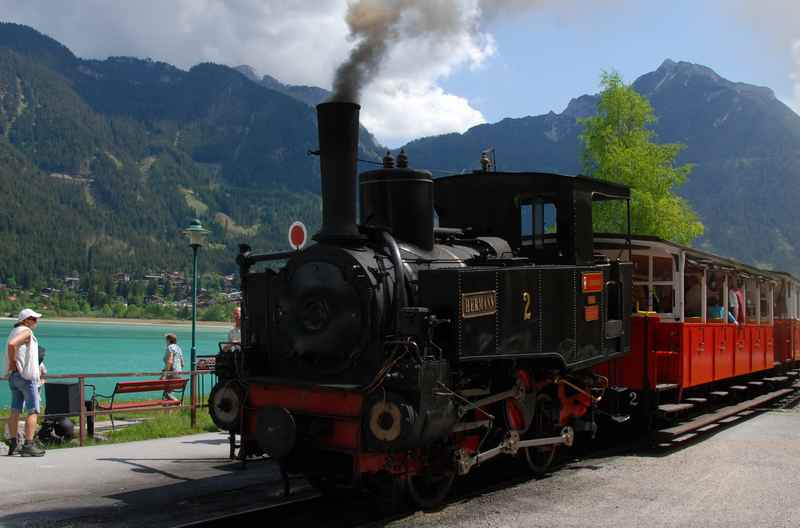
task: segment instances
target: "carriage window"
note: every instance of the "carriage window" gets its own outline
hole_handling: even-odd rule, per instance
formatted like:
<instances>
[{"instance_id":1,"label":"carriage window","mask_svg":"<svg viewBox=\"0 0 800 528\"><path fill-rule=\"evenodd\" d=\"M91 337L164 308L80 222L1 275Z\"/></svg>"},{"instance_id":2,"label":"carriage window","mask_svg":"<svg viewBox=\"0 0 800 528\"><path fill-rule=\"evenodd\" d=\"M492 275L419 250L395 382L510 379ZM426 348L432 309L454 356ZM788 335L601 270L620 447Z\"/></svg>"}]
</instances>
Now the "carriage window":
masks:
<instances>
[{"instance_id":1,"label":"carriage window","mask_svg":"<svg viewBox=\"0 0 800 528\"><path fill-rule=\"evenodd\" d=\"M781 319L789 317L789 301L790 291L786 282L779 282L774 291L775 301L774 316Z\"/></svg>"},{"instance_id":2,"label":"carriage window","mask_svg":"<svg viewBox=\"0 0 800 528\"><path fill-rule=\"evenodd\" d=\"M632 292L633 294L633 311L649 311L649 292L647 284L641 285L638 284L633 286Z\"/></svg>"},{"instance_id":3,"label":"carriage window","mask_svg":"<svg viewBox=\"0 0 800 528\"><path fill-rule=\"evenodd\" d=\"M769 323L769 301L768 294L769 286L765 283L760 284L760 321L763 323Z\"/></svg>"},{"instance_id":4,"label":"carriage window","mask_svg":"<svg viewBox=\"0 0 800 528\"><path fill-rule=\"evenodd\" d=\"M688 268L685 274L684 281L684 296L685 314L687 318L694 317L702 317L702 270L695 268Z\"/></svg>"},{"instance_id":5,"label":"carriage window","mask_svg":"<svg viewBox=\"0 0 800 528\"><path fill-rule=\"evenodd\" d=\"M709 272L707 276L707 320L714 322L722 322L726 321L724 307L724 274L720 272Z\"/></svg>"},{"instance_id":6,"label":"carriage window","mask_svg":"<svg viewBox=\"0 0 800 528\"><path fill-rule=\"evenodd\" d=\"M649 281L649 257L646 255L632 254L633 268L633 281Z\"/></svg>"},{"instance_id":7,"label":"carriage window","mask_svg":"<svg viewBox=\"0 0 800 528\"><path fill-rule=\"evenodd\" d=\"M653 281L673 281L673 259L669 257L653 257Z\"/></svg>"},{"instance_id":8,"label":"carriage window","mask_svg":"<svg viewBox=\"0 0 800 528\"><path fill-rule=\"evenodd\" d=\"M748 323L754 323L758 322L757 313L757 306L759 302L756 282L752 280L748 280L746 283L746 318Z\"/></svg>"},{"instance_id":9,"label":"carriage window","mask_svg":"<svg viewBox=\"0 0 800 528\"><path fill-rule=\"evenodd\" d=\"M633 267L634 299L634 310L637 310L637 302L639 311L653 311L664 316L670 317L674 316L675 298L673 264L674 260L670 257L663 257L638 254L632 255Z\"/></svg>"},{"instance_id":10,"label":"carriage window","mask_svg":"<svg viewBox=\"0 0 800 528\"><path fill-rule=\"evenodd\" d=\"M728 274L728 285L729 289L728 298L728 307L730 315L729 318L729 322L733 322L734 319L738 325L744 322L743 317L744 309L740 302L744 299L744 282L735 274Z\"/></svg>"},{"instance_id":11,"label":"carriage window","mask_svg":"<svg viewBox=\"0 0 800 528\"><path fill-rule=\"evenodd\" d=\"M659 313L672 313L674 304L674 291L672 285L653 285L652 306L652 311Z\"/></svg>"}]
</instances>

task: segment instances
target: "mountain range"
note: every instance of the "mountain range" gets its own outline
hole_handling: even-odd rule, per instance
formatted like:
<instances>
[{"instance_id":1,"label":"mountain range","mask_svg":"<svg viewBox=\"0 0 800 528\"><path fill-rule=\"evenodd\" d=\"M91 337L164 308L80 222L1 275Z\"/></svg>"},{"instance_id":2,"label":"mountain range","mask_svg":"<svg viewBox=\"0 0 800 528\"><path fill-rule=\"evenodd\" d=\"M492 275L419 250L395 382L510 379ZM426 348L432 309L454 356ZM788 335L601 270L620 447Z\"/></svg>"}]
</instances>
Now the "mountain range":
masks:
<instances>
[{"instance_id":1,"label":"mountain range","mask_svg":"<svg viewBox=\"0 0 800 528\"><path fill-rule=\"evenodd\" d=\"M0 245L0 280L30 285L34 280L93 270L142 272L185 268L189 251L179 232L197 215L211 231L211 243L202 262L214 271L233 272L237 244L244 241L261 250L285 250L288 225L297 218L305 221L313 233L320 221L319 163L308 151L317 148L316 112L305 100L259 85L229 66L205 63L184 71L162 62L115 56L102 61L77 58L68 48L28 27L0 23ZM361 157L376 160L381 151L366 131L361 137Z\"/></svg>"},{"instance_id":2,"label":"mountain range","mask_svg":"<svg viewBox=\"0 0 800 528\"><path fill-rule=\"evenodd\" d=\"M245 242L260 250L286 249L286 230L292 220L303 219L313 234L320 220L318 160L307 153L317 147L315 105L329 94L319 87L289 85L267 75L259 77L251 67L204 63L185 71L162 62L126 57L91 60L78 58L62 44L25 26L0 23L0 245L0 282L12 278L23 285L44 278L95 270L136 272L186 268L190 252L179 232L196 215L211 232L211 243L200 264L208 269L232 273L237 244ZM659 141L687 144L678 161L696 165L688 181L679 191L701 216L707 231L697 245L747 262L800 272L800 225L796 206L800 193L796 178L800 165L800 118L765 88L727 81L705 66L667 60L655 71L638 78L632 86L651 101L658 119L655 129ZM577 118L595 113L598 96L584 95L573 99L564 111L479 125L464 133L418 139L404 146L413 166L434 170L477 168L481 151L493 147L498 169L580 172L581 148ZM384 149L362 128L360 158L377 160Z\"/></svg>"},{"instance_id":3,"label":"mountain range","mask_svg":"<svg viewBox=\"0 0 800 528\"><path fill-rule=\"evenodd\" d=\"M770 89L726 80L707 67L690 63L665 60L657 70L639 77L631 86L650 101L658 119L654 128L659 142L685 144L686 148L679 156L678 163L692 163L695 169L678 192L688 200L705 225L705 235L694 244L714 252L761 266L800 272L800 157L800 117L778 99ZM598 95L584 95L571 100L563 113L502 120L498 123L479 125L462 134L451 134L415 140L404 147L414 164L423 167L457 169L476 168L482 150L494 147L498 170L524 170L531 167L546 171L577 173L581 170L581 127L576 119L596 114Z\"/></svg>"}]
</instances>

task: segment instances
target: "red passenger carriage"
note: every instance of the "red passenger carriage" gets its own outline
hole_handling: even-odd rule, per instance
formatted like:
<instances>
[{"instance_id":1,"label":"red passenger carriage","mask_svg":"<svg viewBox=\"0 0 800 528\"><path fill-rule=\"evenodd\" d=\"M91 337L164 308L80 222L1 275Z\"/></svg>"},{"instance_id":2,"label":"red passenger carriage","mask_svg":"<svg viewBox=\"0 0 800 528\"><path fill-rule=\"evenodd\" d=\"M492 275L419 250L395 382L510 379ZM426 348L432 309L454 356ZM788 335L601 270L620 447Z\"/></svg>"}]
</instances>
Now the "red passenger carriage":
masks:
<instances>
[{"instance_id":1,"label":"red passenger carriage","mask_svg":"<svg viewBox=\"0 0 800 528\"><path fill-rule=\"evenodd\" d=\"M633 305L638 315L632 319L632 353L596 368L594 372L607 376L612 386L628 389L629 402L637 403L643 393L659 395L648 400L652 404L685 402L687 391L723 394L717 390L721 385L749 379L751 375L790 365L800 357L799 282L790 275L762 270L705 252L675 244L653 237L638 236L632 239L631 258L634 265L633 282ZM628 251L626 239L608 235L597 235L595 247L614 259ZM689 406L662 406L662 410L687 410Z\"/></svg>"}]
</instances>

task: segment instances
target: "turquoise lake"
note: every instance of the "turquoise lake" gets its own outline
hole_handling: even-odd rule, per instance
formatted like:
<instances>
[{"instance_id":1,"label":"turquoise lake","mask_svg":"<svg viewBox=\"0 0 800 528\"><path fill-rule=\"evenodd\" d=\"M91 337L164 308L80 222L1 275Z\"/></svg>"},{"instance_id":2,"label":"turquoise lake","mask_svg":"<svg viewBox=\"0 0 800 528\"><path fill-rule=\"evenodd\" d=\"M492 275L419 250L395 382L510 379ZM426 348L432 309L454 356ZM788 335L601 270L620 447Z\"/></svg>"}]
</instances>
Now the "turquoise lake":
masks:
<instances>
[{"instance_id":1,"label":"turquoise lake","mask_svg":"<svg viewBox=\"0 0 800 528\"><path fill-rule=\"evenodd\" d=\"M36 332L40 345L46 348L45 361L49 374L93 373L98 372L117 373L156 372L162 370L165 347L164 333L176 333L188 366L191 348L191 326L186 324L148 324L80 322L61 322L42 319ZM229 327L198 325L196 332L197 356L217 354L219 342L226 340ZM97 378L86 381L97 385L99 393L111 394L116 379ZM2 380L0 384L0 408L8 408L10 401L9 382ZM0 333L3 345L3 358L5 358L5 343L14 321L0 319ZM210 389L210 379L202 383L207 393ZM53 380L67 382L76 380Z\"/></svg>"}]
</instances>

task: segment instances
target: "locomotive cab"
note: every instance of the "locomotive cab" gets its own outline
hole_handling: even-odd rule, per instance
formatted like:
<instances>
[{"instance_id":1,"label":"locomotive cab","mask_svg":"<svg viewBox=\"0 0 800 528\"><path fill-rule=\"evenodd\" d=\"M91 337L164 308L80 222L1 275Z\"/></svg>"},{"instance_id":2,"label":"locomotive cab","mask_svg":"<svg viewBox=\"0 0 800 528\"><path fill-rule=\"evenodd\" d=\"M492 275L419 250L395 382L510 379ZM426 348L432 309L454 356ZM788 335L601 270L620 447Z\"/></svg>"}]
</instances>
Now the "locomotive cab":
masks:
<instances>
[{"instance_id":1,"label":"locomotive cab","mask_svg":"<svg viewBox=\"0 0 800 528\"><path fill-rule=\"evenodd\" d=\"M631 201L628 187L585 177L531 172L476 172L471 174L440 178L435 181L435 207L442 226L469 226L475 231L507 240L518 256L525 257L538 264L590 265L594 263L592 220L592 205L594 201L619 200Z\"/></svg>"},{"instance_id":2,"label":"locomotive cab","mask_svg":"<svg viewBox=\"0 0 800 528\"><path fill-rule=\"evenodd\" d=\"M461 314L448 313L459 318L460 324L444 337L463 361L502 357L523 357L539 361L560 369L573 369L587 367L626 353L629 349L631 267L629 262L609 259L595 251L592 230L592 205L594 201L631 199L628 187L585 177L538 173L477 172L472 174L441 178L435 181L435 207L442 225L457 227L474 235L491 236L507 240L515 259L490 259L469 270L446 270L429 272L421 279L431 285L424 288L426 300L447 313L446 302L437 292L436 284L447 283L462 296ZM494 296L495 310L476 315L466 308L475 296L475 292L487 292Z\"/></svg>"}]
</instances>

